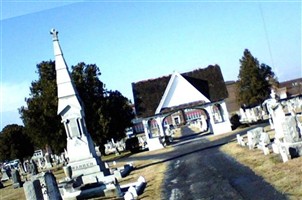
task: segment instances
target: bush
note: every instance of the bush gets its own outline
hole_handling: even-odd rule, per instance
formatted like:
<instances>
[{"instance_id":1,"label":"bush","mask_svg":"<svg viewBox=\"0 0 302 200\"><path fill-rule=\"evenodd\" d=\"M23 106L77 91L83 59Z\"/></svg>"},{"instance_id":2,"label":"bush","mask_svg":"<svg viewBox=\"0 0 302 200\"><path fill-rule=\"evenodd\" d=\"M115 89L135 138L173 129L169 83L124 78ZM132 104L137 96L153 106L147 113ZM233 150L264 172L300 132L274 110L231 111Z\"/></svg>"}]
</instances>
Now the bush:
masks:
<instances>
[{"instance_id":1,"label":"bush","mask_svg":"<svg viewBox=\"0 0 302 200\"><path fill-rule=\"evenodd\" d=\"M240 120L240 116L238 114L234 114L230 119L230 121L232 125L232 130L234 130L240 126L241 124Z\"/></svg>"}]
</instances>

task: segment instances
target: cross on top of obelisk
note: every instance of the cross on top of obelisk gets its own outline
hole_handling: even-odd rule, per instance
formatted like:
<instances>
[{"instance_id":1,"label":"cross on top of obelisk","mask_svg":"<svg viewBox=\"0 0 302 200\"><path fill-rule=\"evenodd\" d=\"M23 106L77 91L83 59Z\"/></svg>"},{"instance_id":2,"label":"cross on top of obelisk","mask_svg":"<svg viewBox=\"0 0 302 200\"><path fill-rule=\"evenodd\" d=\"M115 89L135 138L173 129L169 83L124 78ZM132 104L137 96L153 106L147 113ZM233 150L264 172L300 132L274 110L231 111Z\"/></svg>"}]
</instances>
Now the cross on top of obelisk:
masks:
<instances>
[{"instance_id":1,"label":"cross on top of obelisk","mask_svg":"<svg viewBox=\"0 0 302 200\"><path fill-rule=\"evenodd\" d=\"M53 41L58 40L58 31L57 30L53 28L52 30L51 28L50 34L54 35L53 36Z\"/></svg>"}]
</instances>

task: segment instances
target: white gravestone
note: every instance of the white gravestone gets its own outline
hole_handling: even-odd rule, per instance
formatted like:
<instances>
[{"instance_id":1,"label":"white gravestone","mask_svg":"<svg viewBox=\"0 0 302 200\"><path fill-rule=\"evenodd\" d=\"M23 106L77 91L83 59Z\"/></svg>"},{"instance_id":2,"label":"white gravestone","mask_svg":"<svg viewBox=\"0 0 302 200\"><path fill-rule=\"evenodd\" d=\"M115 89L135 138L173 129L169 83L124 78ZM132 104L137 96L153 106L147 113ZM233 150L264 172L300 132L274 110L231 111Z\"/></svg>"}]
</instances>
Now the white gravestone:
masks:
<instances>
[{"instance_id":1,"label":"white gravestone","mask_svg":"<svg viewBox=\"0 0 302 200\"><path fill-rule=\"evenodd\" d=\"M263 128L262 127L258 127L253 129L247 132L248 142L249 149L254 149L257 145L258 143L259 145L261 133L263 132Z\"/></svg>"},{"instance_id":2,"label":"white gravestone","mask_svg":"<svg viewBox=\"0 0 302 200\"><path fill-rule=\"evenodd\" d=\"M293 143L301 141L301 136L299 135L298 128L296 120L294 116L287 116L282 124L282 128L284 136L284 142L291 143Z\"/></svg>"}]
</instances>

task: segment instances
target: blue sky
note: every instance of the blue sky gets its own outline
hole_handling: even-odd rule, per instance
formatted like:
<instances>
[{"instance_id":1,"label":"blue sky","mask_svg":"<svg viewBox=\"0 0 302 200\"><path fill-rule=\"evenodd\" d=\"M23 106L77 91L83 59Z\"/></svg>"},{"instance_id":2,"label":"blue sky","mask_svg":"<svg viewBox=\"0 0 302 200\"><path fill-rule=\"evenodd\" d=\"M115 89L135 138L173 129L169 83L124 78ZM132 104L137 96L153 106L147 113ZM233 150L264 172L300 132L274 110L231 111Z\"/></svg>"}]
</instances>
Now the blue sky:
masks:
<instances>
[{"instance_id":1,"label":"blue sky","mask_svg":"<svg viewBox=\"0 0 302 200\"><path fill-rule=\"evenodd\" d=\"M52 41L49 32L51 28L56 28L59 32L59 39L67 63L69 67L83 61L88 64L97 64L102 74L99 79L106 84L107 89L118 90L127 98L132 99L132 92L131 83L170 74L174 71L185 72L198 68L204 68L211 64L217 64L221 67L225 81L237 79L240 65L239 61L246 47L260 62L271 66L280 81L302 77L301 60L301 1L193 1L189 2L181 1L113 1L61 1L15 1L1 0L1 86L0 131L5 125L13 123L22 124L17 109L26 104L24 99L29 96L29 88L32 81L37 80L36 65L42 61L54 59Z\"/></svg>"}]
</instances>

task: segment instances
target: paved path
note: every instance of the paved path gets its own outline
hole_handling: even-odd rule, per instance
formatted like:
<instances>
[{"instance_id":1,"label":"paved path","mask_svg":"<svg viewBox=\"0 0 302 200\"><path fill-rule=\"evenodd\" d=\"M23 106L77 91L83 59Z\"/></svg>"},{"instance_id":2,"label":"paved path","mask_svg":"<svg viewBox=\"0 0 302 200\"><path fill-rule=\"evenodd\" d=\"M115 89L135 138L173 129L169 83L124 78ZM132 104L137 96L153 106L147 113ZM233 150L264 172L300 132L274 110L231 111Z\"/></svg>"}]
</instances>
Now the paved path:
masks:
<instances>
[{"instance_id":1,"label":"paved path","mask_svg":"<svg viewBox=\"0 0 302 200\"><path fill-rule=\"evenodd\" d=\"M181 145L175 145L175 152L180 152L173 158L169 158L169 166L165 176L163 195L164 199L170 200L199 199L275 199L286 199L283 195L278 192L270 185L248 168L240 164L219 150L219 145L234 139L235 134L226 138L212 142L210 142L205 139L192 139L185 142L180 142Z\"/></svg>"},{"instance_id":2,"label":"paved path","mask_svg":"<svg viewBox=\"0 0 302 200\"><path fill-rule=\"evenodd\" d=\"M238 132L234 132L221 139L210 142L208 138L212 135L202 136L194 136L182 138L175 143L173 151L159 153L155 154L147 153L135 154L125 159L128 161L147 160L152 160L151 163L138 167L143 168L159 163L168 162L168 168L165 174L164 182L163 195L163 200L197 200L201 199L206 200L245 199L257 200L266 199L282 200L286 198L260 177L256 175L253 171L237 162L232 158L219 151L220 146L227 143L232 140L235 140L237 133L241 134L245 134L248 129ZM248 128L250 129L255 128L255 126Z\"/></svg>"}]
</instances>

